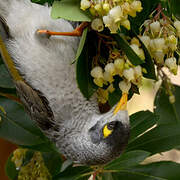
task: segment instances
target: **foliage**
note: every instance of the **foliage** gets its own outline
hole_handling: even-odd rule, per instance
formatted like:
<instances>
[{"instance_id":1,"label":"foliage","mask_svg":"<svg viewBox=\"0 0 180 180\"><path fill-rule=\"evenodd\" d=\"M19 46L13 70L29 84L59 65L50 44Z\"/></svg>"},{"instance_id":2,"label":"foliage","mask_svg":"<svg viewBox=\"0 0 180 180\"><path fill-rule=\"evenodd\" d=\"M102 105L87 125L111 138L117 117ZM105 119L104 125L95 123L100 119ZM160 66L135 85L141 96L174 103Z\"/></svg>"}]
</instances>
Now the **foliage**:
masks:
<instances>
[{"instance_id":1,"label":"foliage","mask_svg":"<svg viewBox=\"0 0 180 180\"><path fill-rule=\"evenodd\" d=\"M139 65L147 71L142 75L147 78L157 80L161 74L163 81L154 101L154 112L146 111L138 112L130 116L131 133L128 145L124 153L118 158L103 167L105 168L96 171L98 179L109 180L123 179L130 180L145 180L161 179L176 180L180 179L180 171L179 173L180 164L172 162L166 162L162 161L144 165L140 164L144 159L155 154L167 151L180 146L180 113L178 110L180 106L180 87L171 84L168 78L160 70L159 74L155 74L155 64L153 59L145 45L139 40L144 51L145 57L144 61L133 51L129 44L129 40L133 37L138 35L141 30L143 21L148 19L152 12L160 2L163 7L168 7L168 14L170 18L173 17L179 18L180 14L178 6L178 0L166 1L157 1L142 0L143 10L134 18L130 17L131 26L132 30L128 31L123 28L116 34L110 34L108 29L104 29L103 34L117 42L117 45L128 58L133 65ZM0 116L1 120L0 125L0 137L19 145L19 147L28 149L26 155L23 159L22 167L28 164L33 157L33 153L40 151L45 165L48 169L51 175L53 180L64 180L87 179L95 172L94 167L76 166L72 163L68 161L64 161L61 157L54 144L46 137L29 117L26 113L23 108L18 102L8 99L5 93L9 93L15 101L17 99L14 86L1 59L0 62ZM98 89L97 85L93 83L93 79L90 74L92 68L93 58L99 53L101 67L105 67L104 59L107 59L109 55L105 46L101 46L100 51L98 49L98 40L102 39L98 33L86 28L83 33L74 63L76 63L77 70L76 73L78 86L84 96L89 99L92 95ZM52 5L52 17L57 18L61 17L68 20L79 21L92 21L92 16L88 13L80 10L80 0L63 0L59 1L47 0L33 0L31 2L43 4L47 2ZM13 153L7 161L6 172L10 179L16 180L20 171L12 160ZM120 89L118 92L118 83L123 79L115 77L114 85L115 91L109 94L109 104L112 106L117 103L121 95ZM138 86L134 86L130 88L129 99L134 93L138 93ZM172 103L169 99L173 95L176 101ZM106 89L105 85L103 88Z\"/></svg>"}]
</instances>

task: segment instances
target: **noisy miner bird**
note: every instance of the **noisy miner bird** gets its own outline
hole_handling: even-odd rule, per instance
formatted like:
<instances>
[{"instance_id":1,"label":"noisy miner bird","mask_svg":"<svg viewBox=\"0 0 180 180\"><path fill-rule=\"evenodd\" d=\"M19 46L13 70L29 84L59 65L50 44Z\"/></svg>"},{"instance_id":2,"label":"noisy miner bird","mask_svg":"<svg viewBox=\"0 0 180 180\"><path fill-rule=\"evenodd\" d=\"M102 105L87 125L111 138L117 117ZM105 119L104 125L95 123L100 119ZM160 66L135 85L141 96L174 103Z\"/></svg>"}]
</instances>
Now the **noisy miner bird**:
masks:
<instances>
[{"instance_id":1,"label":"noisy miner bird","mask_svg":"<svg viewBox=\"0 0 180 180\"><path fill-rule=\"evenodd\" d=\"M6 65L14 81L19 97L32 119L36 121L41 130L54 142L64 156L68 159L70 159L76 163L87 165L98 165L107 163L120 155L128 141L129 133L129 118L126 110L121 110L114 114L114 109L104 114L100 114L95 94L88 102L83 96L77 86L75 68L71 63L75 56L79 41L78 37L56 36L48 37L36 32L39 28L53 31L70 32L74 30L71 22L62 19L56 20L52 20L50 16L51 8L31 3L29 0L0 0L1 31L0 48L1 54Z\"/></svg>"}]
</instances>

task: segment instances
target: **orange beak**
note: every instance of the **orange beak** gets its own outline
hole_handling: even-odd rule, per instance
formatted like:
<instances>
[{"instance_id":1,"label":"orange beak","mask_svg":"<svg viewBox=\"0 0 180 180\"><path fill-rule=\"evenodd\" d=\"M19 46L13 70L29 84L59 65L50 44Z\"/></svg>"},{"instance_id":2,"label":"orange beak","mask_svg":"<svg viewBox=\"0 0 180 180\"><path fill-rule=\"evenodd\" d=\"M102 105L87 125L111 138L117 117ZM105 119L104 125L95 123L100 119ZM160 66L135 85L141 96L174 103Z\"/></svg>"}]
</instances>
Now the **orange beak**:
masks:
<instances>
[{"instance_id":1,"label":"orange beak","mask_svg":"<svg viewBox=\"0 0 180 180\"><path fill-rule=\"evenodd\" d=\"M127 109L127 105L128 95L127 93L123 93L121 98L116 107L113 113L114 115L118 113L120 109L121 110L126 110Z\"/></svg>"}]
</instances>

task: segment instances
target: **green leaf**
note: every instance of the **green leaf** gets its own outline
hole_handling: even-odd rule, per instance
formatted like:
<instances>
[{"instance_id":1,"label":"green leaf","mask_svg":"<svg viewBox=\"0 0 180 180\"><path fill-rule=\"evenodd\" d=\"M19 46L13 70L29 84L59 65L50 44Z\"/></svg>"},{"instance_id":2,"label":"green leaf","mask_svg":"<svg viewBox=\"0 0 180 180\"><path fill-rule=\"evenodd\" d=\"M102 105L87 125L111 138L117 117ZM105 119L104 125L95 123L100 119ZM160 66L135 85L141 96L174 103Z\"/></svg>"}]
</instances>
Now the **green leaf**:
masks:
<instances>
[{"instance_id":1,"label":"green leaf","mask_svg":"<svg viewBox=\"0 0 180 180\"><path fill-rule=\"evenodd\" d=\"M150 153L145 151L138 150L136 151L132 151L124 153L118 158L113 161L106 166L105 167L104 169L107 170L118 170L123 169L127 167L131 167L137 165L150 155Z\"/></svg>"},{"instance_id":2,"label":"green leaf","mask_svg":"<svg viewBox=\"0 0 180 180\"><path fill-rule=\"evenodd\" d=\"M142 111L135 113L132 115L130 117L131 131L130 136L129 143L135 140L138 136L147 131L147 130L155 125L157 121L157 117L152 112L148 111Z\"/></svg>"},{"instance_id":3,"label":"green leaf","mask_svg":"<svg viewBox=\"0 0 180 180\"><path fill-rule=\"evenodd\" d=\"M52 179L55 180L70 180L85 179L89 179L86 177L82 177L83 174L89 172L90 172L91 169L88 167L82 166L78 167L74 167L70 166L72 167L67 168L65 171L61 172L56 176Z\"/></svg>"},{"instance_id":4,"label":"green leaf","mask_svg":"<svg viewBox=\"0 0 180 180\"><path fill-rule=\"evenodd\" d=\"M94 48L91 43L92 40L90 36L88 35L87 39L81 54L78 59L77 61L76 68L76 78L78 86L81 92L84 96L85 98L89 99L93 94L96 90L97 88L93 83L92 77L90 75L92 59L93 56L92 51L95 51ZM93 42L94 44L94 41Z\"/></svg>"},{"instance_id":5,"label":"green leaf","mask_svg":"<svg viewBox=\"0 0 180 180\"><path fill-rule=\"evenodd\" d=\"M118 48L122 49L130 61L133 65L138 65L144 63L143 59L142 61L141 59L132 49L129 45L129 44L124 38L123 34L119 33L120 34L114 34L113 36L117 42L118 44Z\"/></svg>"},{"instance_id":6,"label":"green leaf","mask_svg":"<svg viewBox=\"0 0 180 180\"><path fill-rule=\"evenodd\" d=\"M6 163L6 164L5 168L6 174L10 180L17 180L18 174L18 170L16 170L16 166L15 166L14 162L11 161L12 155L13 154L11 154L8 159Z\"/></svg>"},{"instance_id":7,"label":"green leaf","mask_svg":"<svg viewBox=\"0 0 180 180\"><path fill-rule=\"evenodd\" d=\"M147 73L144 73L143 76L150 79L157 80L155 72L155 66L152 59L150 54L149 53L149 52L141 40L137 37L141 43L143 51L144 51L145 57L145 64L144 62L141 66L145 68L147 71Z\"/></svg>"},{"instance_id":8,"label":"green leaf","mask_svg":"<svg viewBox=\"0 0 180 180\"><path fill-rule=\"evenodd\" d=\"M180 88L179 86L175 86L175 90L174 92L175 98L176 100L174 104L171 104L169 101L169 96L166 92L166 91L165 87L160 88L156 96L155 101L155 112L159 117L158 125L165 124L180 123L180 113L179 109L180 105Z\"/></svg>"},{"instance_id":9,"label":"green leaf","mask_svg":"<svg viewBox=\"0 0 180 180\"><path fill-rule=\"evenodd\" d=\"M180 10L179 6L180 2L179 0L173 0L169 1L171 9L172 12L175 17L176 15L176 18L180 19Z\"/></svg>"},{"instance_id":10,"label":"green leaf","mask_svg":"<svg viewBox=\"0 0 180 180\"><path fill-rule=\"evenodd\" d=\"M6 68L4 64L1 64L0 67L0 87L3 88L15 88L14 84Z\"/></svg>"},{"instance_id":11,"label":"green leaf","mask_svg":"<svg viewBox=\"0 0 180 180\"><path fill-rule=\"evenodd\" d=\"M53 152L43 152L42 155L45 165L47 168L50 174L53 176L57 175L60 171L62 163L62 161L59 153Z\"/></svg>"},{"instance_id":12,"label":"green leaf","mask_svg":"<svg viewBox=\"0 0 180 180\"><path fill-rule=\"evenodd\" d=\"M150 163L152 164L144 165L140 165L136 167L126 169L126 168L117 173L112 173L113 179L116 180L121 180L119 179L126 180L179 180L180 178L180 173L179 168L180 170L180 164L174 162L162 161L163 162Z\"/></svg>"},{"instance_id":13,"label":"green leaf","mask_svg":"<svg viewBox=\"0 0 180 180\"><path fill-rule=\"evenodd\" d=\"M161 125L153 128L148 131L135 139L136 140L132 141L128 144L127 151L138 150L142 150L150 152L153 154L167 151L180 145L180 124L170 124L166 125Z\"/></svg>"},{"instance_id":14,"label":"green leaf","mask_svg":"<svg viewBox=\"0 0 180 180\"><path fill-rule=\"evenodd\" d=\"M76 55L75 60L77 60L81 54L86 41L87 34L88 32L88 28L85 28L82 35L78 48Z\"/></svg>"},{"instance_id":15,"label":"green leaf","mask_svg":"<svg viewBox=\"0 0 180 180\"><path fill-rule=\"evenodd\" d=\"M80 9L80 0L63 0L59 1L54 1L52 8L51 15L51 16L53 19L62 18L72 21L86 21L90 22L91 20L90 16L85 13L85 12Z\"/></svg>"},{"instance_id":16,"label":"green leaf","mask_svg":"<svg viewBox=\"0 0 180 180\"><path fill-rule=\"evenodd\" d=\"M6 114L5 114L1 111L0 110L0 115L2 119L1 123L0 124L0 137L16 144L27 147L36 147L39 151L38 146L43 144L47 150L47 148L51 149L53 148L49 146L50 144L49 140L44 135L36 126L34 121L31 120L28 115L24 112L23 107L15 102L10 100L3 97L0 97L0 106L2 106L6 112ZM43 149L43 147L40 148Z\"/></svg>"}]
</instances>

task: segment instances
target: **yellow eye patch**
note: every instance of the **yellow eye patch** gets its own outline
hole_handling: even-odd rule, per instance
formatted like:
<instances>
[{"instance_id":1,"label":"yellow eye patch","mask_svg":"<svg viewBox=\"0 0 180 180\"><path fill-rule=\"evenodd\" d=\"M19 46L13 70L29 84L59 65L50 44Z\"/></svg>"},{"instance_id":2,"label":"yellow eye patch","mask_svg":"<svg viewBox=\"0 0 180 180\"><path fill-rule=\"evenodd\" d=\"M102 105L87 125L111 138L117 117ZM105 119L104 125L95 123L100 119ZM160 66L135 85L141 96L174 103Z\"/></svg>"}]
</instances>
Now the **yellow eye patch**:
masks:
<instances>
[{"instance_id":1,"label":"yellow eye patch","mask_svg":"<svg viewBox=\"0 0 180 180\"><path fill-rule=\"evenodd\" d=\"M110 135L112 134L113 130L114 129L109 130L111 129L108 129L108 125L105 125L103 129L103 134L104 138L106 138Z\"/></svg>"}]
</instances>

